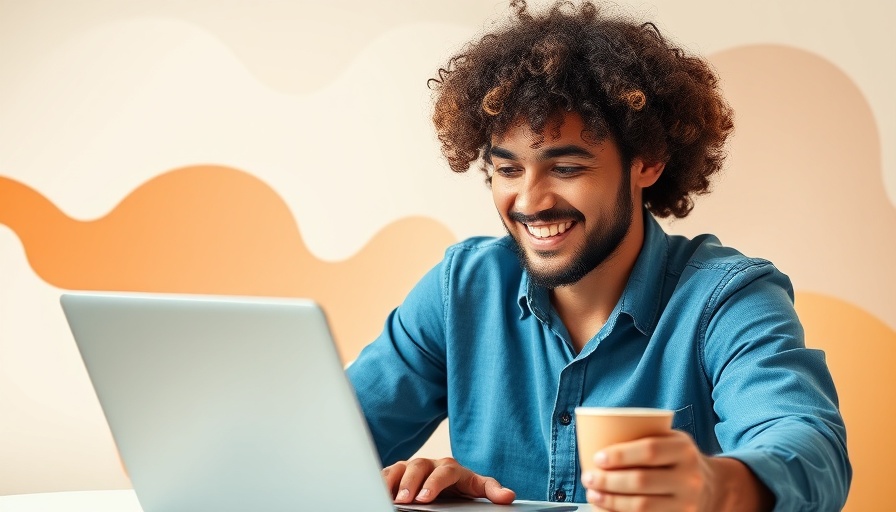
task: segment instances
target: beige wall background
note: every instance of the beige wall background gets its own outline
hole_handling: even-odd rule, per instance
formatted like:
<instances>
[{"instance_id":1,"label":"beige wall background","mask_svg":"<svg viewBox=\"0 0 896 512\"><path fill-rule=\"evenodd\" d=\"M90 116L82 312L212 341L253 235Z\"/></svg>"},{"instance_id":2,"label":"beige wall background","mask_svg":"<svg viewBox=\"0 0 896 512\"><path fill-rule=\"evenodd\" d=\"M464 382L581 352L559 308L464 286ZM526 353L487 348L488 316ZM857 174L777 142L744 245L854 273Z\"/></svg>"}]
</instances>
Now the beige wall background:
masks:
<instances>
[{"instance_id":1,"label":"beige wall background","mask_svg":"<svg viewBox=\"0 0 896 512\"><path fill-rule=\"evenodd\" d=\"M377 333L386 314L450 242L472 235L503 233L479 174L453 175L441 159L429 122L430 95L425 83L452 53L506 12L505 2L468 0L444 3L395 0L378 2L85 0L20 2L0 0L0 494L77 489L121 488L129 485L57 302L66 289L119 289L314 296L330 311L342 355L347 361ZM896 14L893 4L871 0L716 2L705 0L619 1L619 8L653 20L684 48L709 56L717 68L739 121L726 172L688 219L668 224L671 231L690 235L710 231L747 254L768 257L793 278L810 343L826 349L840 390L856 472L850 510L883 510L875 492L886 487L886 462L896 455L896 448L879 417L896 420L890 389L896 387L896 308L894 302L896 243L896 72L890 64L896 38L888 23ZM326 285L339 277L360 282L352 297ZM423 453L446 454L444 431Z\"/></svg>"}]
</instances>

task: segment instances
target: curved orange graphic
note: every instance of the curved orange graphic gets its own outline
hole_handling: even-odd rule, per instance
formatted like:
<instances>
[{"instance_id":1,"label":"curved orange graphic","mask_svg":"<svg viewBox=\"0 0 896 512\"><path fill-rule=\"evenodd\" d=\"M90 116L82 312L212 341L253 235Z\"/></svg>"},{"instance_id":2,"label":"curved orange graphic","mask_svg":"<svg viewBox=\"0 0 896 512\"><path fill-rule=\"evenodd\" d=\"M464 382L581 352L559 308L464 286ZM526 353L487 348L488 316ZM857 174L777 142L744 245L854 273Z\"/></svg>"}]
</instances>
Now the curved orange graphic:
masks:
<instances>
[{"instance_id":1,"label":"curved orange graphic","mask_svg":"<svg viewBox=\"0 0 896 512\"><path fill-rule=\"evenodd\" d=\"M886 195L883 179L880 136L870 104L851 78L825 58L800 49L777 45L757 45L734 48L711 56L722 79L725 94L736 113L736 127L726 168L710 195L700 198L691 216L672 225L684 227L689 235L708 232L751 256L767 257L792 278L796 289L819 291L848 300L896 327L893 291L896 287L896 210Z\"/></svg>"},{"instance_id":2,"label":"curved orange graphic","mask_svg":"<svg viewBox=\"0 0 896 512\"><path fill-rule=\"evenodd\" d=\"M796 304L799 315L805 327L807 344L825 350L827 362L837 385L841 408L847 427L847 443L855 475L845 510L850 511L882 510L891 498L890 494L892 457L896 454L896 437L891 433L896 422L896 410L893 406L893 370L896 366L896 331L865 311L842 300L824 295L804 292L797 295Z\"/></svg>"},{"instance_id":3,"label":"curved orange graphic","mask_svg":"<svg viewBox=\"0 0 896 512\"><path fill-rule=\"evenodd\" d=\"M57 287L75 290L104 290L310 297L322 304L328 313L343 360L350 360L379 333L388 311L397 306L419 277L440 260L446 246L455 238L443 225L425 218L410 218L391 224L376 235L359 253L346 261L331 263L318 260L305 247L292 213L277 193L259 179L235 169L218 166L196 166L175 170L151 179L128 196L107 215L91 222L71 219L38 192L17 181L0 176L0 224L7 224L21 239L31 266L42 279Z\"/></svg>"},{"instance_id":4,"label":"curved orange graphic","mask_svg":"<svg viewBox=\"0 0 896 512\"><path fill-rule=\"evenodd\" d=\"M806 344L824 349L840 396L841 410L848 426L848 445L855 474L846 511L882 510L888 502L889 461L896 457L896 439L888 431L896 416L889 394L896 384L893 368L896 364L896 310L893 299L896 277L892 264L896 259L896 211L886 195L882 178L881 143L873 112L861 90L849 76L825 58L797 48L770 44L736 47L711 56L722 79L724 93L736 112L736 127L725 172L710 195L700 198L691 216L679 223L690 235L710 231L747 254L769 258L793 279L796 289L824 291L825 295L800 291L795 302L806 331Z\"/></svg>"}]
</instances>

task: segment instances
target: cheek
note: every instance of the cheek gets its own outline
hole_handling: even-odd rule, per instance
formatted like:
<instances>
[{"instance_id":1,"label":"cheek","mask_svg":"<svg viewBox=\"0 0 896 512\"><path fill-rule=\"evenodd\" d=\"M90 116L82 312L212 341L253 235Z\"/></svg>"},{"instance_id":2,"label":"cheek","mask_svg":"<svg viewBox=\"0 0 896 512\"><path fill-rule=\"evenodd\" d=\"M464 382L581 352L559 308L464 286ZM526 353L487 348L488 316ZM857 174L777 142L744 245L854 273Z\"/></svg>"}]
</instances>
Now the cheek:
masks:
<instances>
[{"instance_id":1,"label":"cheek","mask_svg":"<svg viewBox=\"0 0 896 512\"><path fill-rule=\"evenodd\" d=\"M502 184L496 180L493 180L491 189L493 200L495 205L503 216L511 207L513 202L513 195L506 185L502 186Z\"/></svg>"}]
</instances>

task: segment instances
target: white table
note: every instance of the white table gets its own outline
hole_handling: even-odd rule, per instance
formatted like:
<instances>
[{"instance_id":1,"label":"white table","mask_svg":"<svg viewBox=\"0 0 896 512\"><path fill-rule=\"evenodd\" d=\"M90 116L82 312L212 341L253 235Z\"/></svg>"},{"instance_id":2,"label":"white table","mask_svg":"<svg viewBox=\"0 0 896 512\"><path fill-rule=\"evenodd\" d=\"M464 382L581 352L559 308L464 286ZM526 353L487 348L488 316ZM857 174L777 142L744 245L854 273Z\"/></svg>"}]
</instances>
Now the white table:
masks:
<instances>
[{"instance_id":1,"label":"white table","mask_svg":"<svg viewBox=\"0 0 896 512\"><path fill-rule=\"evenodd\" d=\"M102 491L83 491L61 492L0 496L0 512L143 512L133 490L104 490ZM591 512L590 505L581 505L577 507L577 512ZM509 511L514 508L501 507L501 510ZM545 506L555 506L559 504L544 503ZM535 502L520 502L524 503L537 503Z\"/></svg>"},{"instance_id":2,"label":"white table","mask_svg":"<svg viewBox=\"0 0 896 512\"><path fill-rule=\"evenodd\" d=\"M105 490L103 491L84 491L62 492L0 496L0 512L143 512L133 490Z\"/></svg>"}]
</instances>

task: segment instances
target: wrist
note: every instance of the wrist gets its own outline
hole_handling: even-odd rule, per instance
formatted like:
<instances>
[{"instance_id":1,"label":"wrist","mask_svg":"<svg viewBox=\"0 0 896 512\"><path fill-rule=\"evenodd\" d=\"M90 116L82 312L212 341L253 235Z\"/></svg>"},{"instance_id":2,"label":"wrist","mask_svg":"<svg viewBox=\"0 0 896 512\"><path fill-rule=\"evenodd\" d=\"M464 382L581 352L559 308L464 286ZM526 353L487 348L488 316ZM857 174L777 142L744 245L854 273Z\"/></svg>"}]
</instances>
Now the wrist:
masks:
<instances>
[{"instance_id":1,"label":"wrist","mask_svg":"<svg viewBox=\"0 0 896 512\"><path fill-rule=\"evenodd\" d=\"M710 511L741 512L764 512L773 510L775 500L773 494L759 479L746 464L736 459L724 457L706 457L704 462L708 465L707 498L704 502L703 510Z\"/></svg>"}]
</instances>

